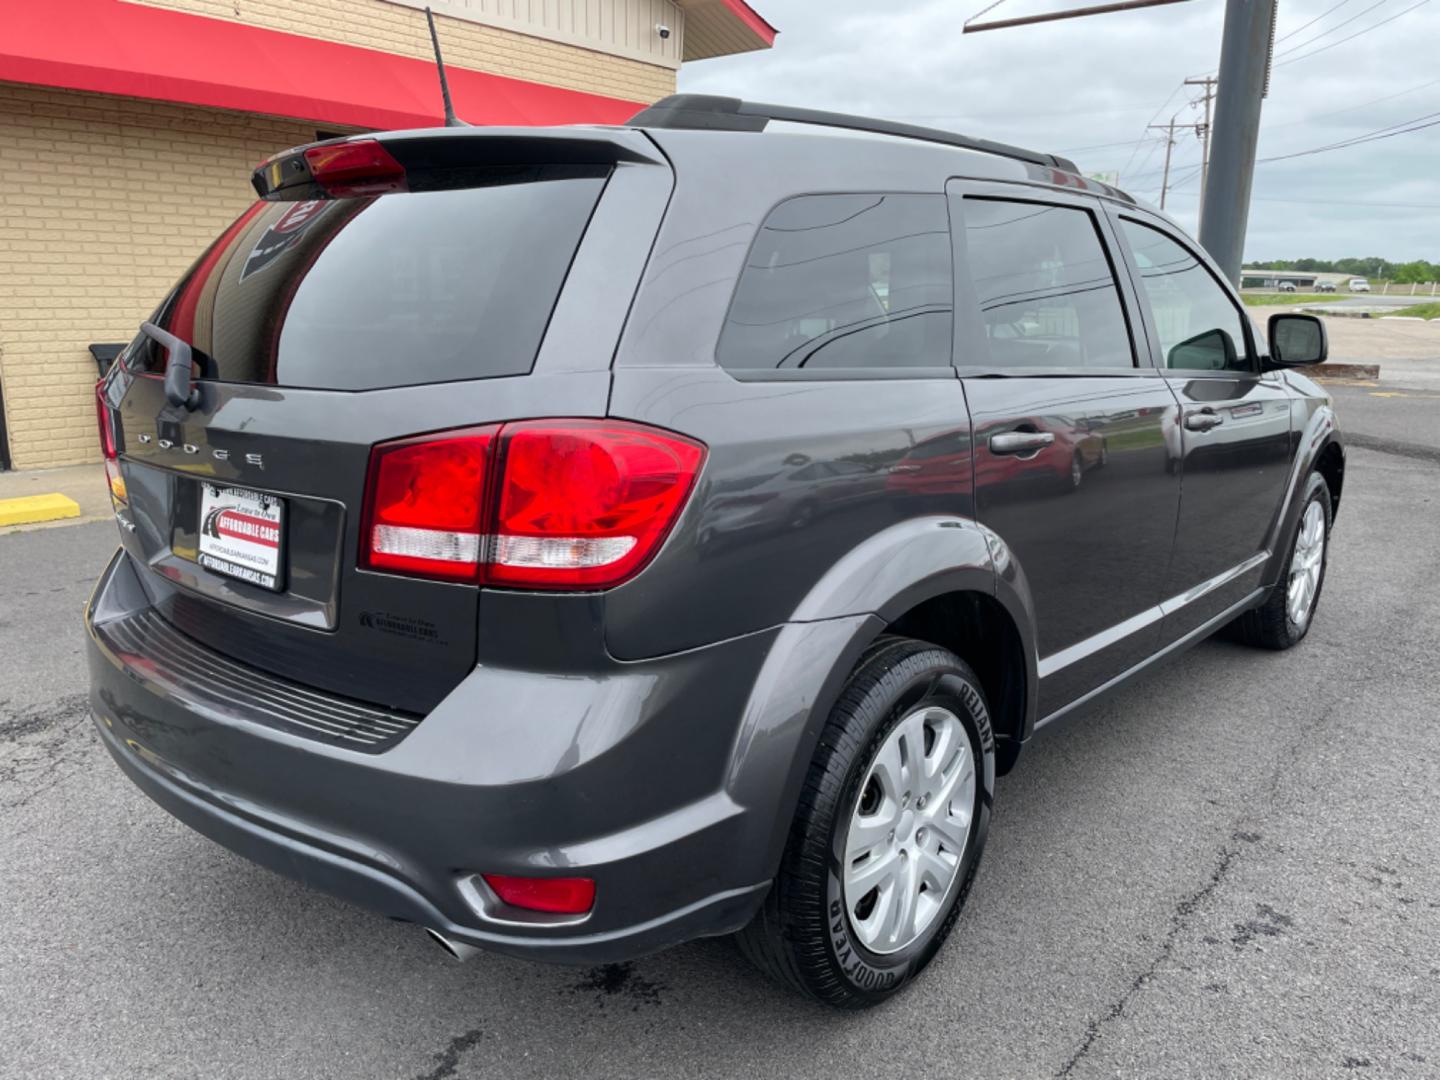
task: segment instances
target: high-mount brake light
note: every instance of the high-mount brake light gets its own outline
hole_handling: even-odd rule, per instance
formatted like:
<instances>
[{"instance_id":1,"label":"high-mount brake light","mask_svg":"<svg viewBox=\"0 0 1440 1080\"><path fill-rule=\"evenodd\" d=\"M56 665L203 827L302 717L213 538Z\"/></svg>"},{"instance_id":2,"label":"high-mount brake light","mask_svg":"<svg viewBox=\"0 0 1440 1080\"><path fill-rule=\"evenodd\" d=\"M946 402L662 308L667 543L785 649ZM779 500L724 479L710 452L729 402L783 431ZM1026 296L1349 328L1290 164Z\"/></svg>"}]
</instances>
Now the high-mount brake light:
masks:
<instances>
[{"instance_id":1,"label":"high-mount brake light","mask_svg":"<svg viewBox=\"0 0 1440 1080\"><path fill-rule=\"evenodd\" d=\"M372 451L362 532L361 565L377 570L526 589L584 590L612 588L636 575L660 548L692 491L705 456L705 446L683 436L623 420L546 420L444 433L382 444Z\"/></svg>"},{"instance_id":2,"label":"high-mount brake light","mask_svg":"<svg viewBox=\"0 0 1440 1080\"><path fill-rule=\"evenodd\" d=\"M313 180L331 196L340 197L376 195L407 190L406 169L375 139L355 141L310 147L303 152Z\"/></svg>"}]
</instances>

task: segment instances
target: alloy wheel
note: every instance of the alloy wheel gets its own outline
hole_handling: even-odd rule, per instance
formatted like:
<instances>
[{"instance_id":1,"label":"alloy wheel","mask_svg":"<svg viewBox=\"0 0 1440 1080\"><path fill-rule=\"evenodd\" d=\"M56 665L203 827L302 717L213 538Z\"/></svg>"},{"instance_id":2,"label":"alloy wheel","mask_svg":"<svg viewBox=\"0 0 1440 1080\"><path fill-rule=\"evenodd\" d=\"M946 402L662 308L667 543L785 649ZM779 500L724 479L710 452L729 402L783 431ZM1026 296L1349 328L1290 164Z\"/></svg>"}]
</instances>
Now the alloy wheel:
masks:
<instances>
[{"instance_id":1,"label":"alloy wheel","mask_svg":"<svg viewBox=\"0 0 1440 1080\"><path fill-rule=\"evenodd\" d=\"M1311 501L1305 510L1298 532L1290 566L1290 574L1287 586L1287 613L1292 624L1299 628L1305 626L1311 614L1323 572L1326 536L1324 509L1319 501Z\"/></svg>"}]
</instances>

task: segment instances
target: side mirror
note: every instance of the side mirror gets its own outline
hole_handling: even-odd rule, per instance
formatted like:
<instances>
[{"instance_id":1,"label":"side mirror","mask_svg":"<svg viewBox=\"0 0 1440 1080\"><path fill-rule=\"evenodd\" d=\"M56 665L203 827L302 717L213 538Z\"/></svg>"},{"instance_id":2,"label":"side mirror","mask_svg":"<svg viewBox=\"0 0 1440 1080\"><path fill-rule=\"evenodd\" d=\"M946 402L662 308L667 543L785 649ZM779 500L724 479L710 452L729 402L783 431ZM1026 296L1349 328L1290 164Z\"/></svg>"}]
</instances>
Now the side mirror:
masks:
<instances>
[{"instance_id":1,"label":"side mirror","mask_svg":"<svg viewBox=\"0 0 1440 1080\"><path fill-rule=\"evenodd\" d=\"M1272 364L1279 366L1295 366L1323 363L1328 357L1328 338L1323 321L1317 316L1302 314L1280 313L1270 316L1268 323L1268 334Z\"/></svg>"}]
</instances>

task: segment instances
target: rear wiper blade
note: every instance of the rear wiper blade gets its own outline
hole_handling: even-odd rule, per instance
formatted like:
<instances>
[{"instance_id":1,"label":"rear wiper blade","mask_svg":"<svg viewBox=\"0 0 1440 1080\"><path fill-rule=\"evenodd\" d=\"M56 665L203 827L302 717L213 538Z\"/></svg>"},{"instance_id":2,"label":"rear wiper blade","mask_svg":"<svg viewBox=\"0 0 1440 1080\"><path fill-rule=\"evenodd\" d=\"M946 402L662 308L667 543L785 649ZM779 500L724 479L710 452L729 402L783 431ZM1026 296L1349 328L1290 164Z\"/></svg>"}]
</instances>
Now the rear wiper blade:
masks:
<instances>
[{"instance_id":1,"label":"rear wiper blade","mask_svg":"<svg viewBox=\"0 0 1440 1080\"><path fill-rule=\"evenodd\" d=\"M172 406L183 407L192 411L200 404L199 390L193 385L193 369L194 353L190 344L150 322L144 322L140 328L142 333L168 351L168 357L164 377L165 395Z\"/></svg>"}]
</instances>

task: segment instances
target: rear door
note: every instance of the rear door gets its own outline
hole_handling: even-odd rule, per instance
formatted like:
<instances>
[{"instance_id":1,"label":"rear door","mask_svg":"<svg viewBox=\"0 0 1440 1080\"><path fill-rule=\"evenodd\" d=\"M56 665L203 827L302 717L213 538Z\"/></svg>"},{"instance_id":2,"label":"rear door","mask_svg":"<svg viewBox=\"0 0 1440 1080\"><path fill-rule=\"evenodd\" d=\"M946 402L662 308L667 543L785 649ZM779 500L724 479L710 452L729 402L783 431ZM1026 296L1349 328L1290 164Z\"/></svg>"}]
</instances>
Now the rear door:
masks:
<instances>
[{"instance_id":1,"label":"rear door","mask_svg":"<svg viewBox=\"0 0 1440 1080\"><path fill-rule=\"evenodd\" d=\"M1166 637L1176 639L1221 615L1258 589L1269 553L1265 546L1281 507L1293 457L1289 395L1277 373L1261 373L1253 328L1242 307L1191 244L1155 220L1121 212L1115 221L1142 298L1151 351L1183 407L1179 427L1166 427L1166 441L1183 452L1181 518L1166 586Z\"/></svg>"},{"instance_id":2,"label":"rear door","mask_svg":"<svg viewBox=\"0 0 1440 1080\"><path fill-rule=\"evenodd\" d=\"M1168 385L1150 363L1127 282L1110 250L1111 237L1102 208L1089 196L953 181L949 188L961 281L961 302L972 313L956 320L960 369L974 427L976 500L979 519L1004 541L1024 574L1033 600L1040 679L1040 717L1052 714L1145 658L1156 648L1162 593L1179 507L1180 484L1162 432L1176 420L1177 405Z\"/></svg>"},{"instance_id":3,"label":"rear door","mask_svg":"<svg viewBox=\"0 0 1440 1080\"><path fill-rule=\"evenodd\" d=\"M143 334L131 344L107 392L117 408L127 505L120 510L125 546L138 563L157 609L183 632L237 660L336 693L422 713L432 707L474 666L479 589L471 584L422 580L358 568L360 520L371 448L379 441L524 417L604 415L610 355L671 181L660 162L625 161L601 139L587 148L557 139L474 136L465 140L386 142L410 170L407 191L255 203L196 262L151 320L195 348L198 393L193 409L168 402L162 381L168 351ZM452 167L460 153L473 159L464 171ZM643 150L642 136L616 135ZM439 158L446 168L415 167Z\"/></svg>"}]
</instances>

